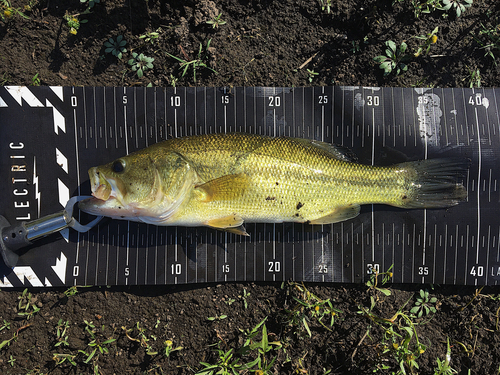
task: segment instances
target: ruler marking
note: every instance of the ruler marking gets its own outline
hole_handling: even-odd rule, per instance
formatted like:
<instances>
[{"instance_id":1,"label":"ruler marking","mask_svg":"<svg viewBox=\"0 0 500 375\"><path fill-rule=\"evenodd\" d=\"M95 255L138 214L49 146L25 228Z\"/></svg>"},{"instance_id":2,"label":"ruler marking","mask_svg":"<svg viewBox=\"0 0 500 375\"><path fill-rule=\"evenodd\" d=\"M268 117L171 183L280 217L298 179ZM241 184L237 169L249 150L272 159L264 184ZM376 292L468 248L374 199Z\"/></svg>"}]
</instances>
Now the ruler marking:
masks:
<instances>
[{"instance_id":1,"label":"ruler marking","mask_svg":"<svg viewBox=\"0 0 500 375\"><path fill-rule=\"evenodd\" d=\"M413 224L413 230L412 247L413 251L412 252L412 274L411 278L413 284L414 281L415 275L415 249L416 231L416 224Z\"/></svg>"},{"instance_id":2,"label":"ruler marking","mask_svg":"<svg viewBox=\"0 0 500 375\"><path fill-rule=\"evenodd\" d=\"M97 114L96 105L96 101L95 86L92 87L93 97L93 105L94 123L94 128L95 140L95 144L96 150L98 147L98 139L97 122L97 118L98 118Z\"/></svg>"},{"instance_id":3,"label":"ruler marking","mask_svg":"<svg viewBox=\"0 0 500 375\"><path fill-rule=\"evenodd\" d=\"M115 149L118 149L118 138L117 119L117 115L116 90L118 89L114 88L113 91L113 103L114 123L114 131L115 145Z\"/></svg>"},{"instance_id":4,"label":"ruler marking","mask_svg":"<svg viewBox=\"0 0 500 375\"><path fill-rule=\"evenodd\" d=\"M401 279L403 283L404 281L404 269L405 251L405 243L404 238L405 240L405 224L403 224L402 227L401 243L402 249L401 268Z\"/></svg>"},{"instance_id":5,"label":"ruler marking","mask_svg":"<svg viewBox=\"0 0 500 375\"><path fill-rule=\"evenodd\" d=\"M479 246L480 248L479 239L480 234L481 216L480 193L480 181L481 177L482 159L481 141L480 137L479 128L479 121L476 106L474 109L475 113L478 141L478 170L477 185L478 183L477 190L477 218L478 222L477 227L477 236L478 242L477 240L476 257L476 265L479 261Z\"/></svg>"},{"instance_id":6,"label":"ruler marking","mask_svg":"<svg viewBox=\"0 0 500 375\"><path fill-rule=\"evenodd\" d=\"M371 204L371 248L372 254L371 254L373 264L375 261L375 221L374 208L374 204ZM372 108L372 138L371 161L372 167L375 163L375 110L373 106ZM372 87L371 92L373 96L374 94L374 90Z\"/></svg>"},{"instance_id":7,"label":"ruler marking","mask_svg":"<svg viewBox=\"0 0 500 375\"><path fill-rule=\"evenodd\" d=\"M105 145L105 149L108 149L108 134L107 115L107 110L106 89L104 88L102 89L103 95L103 111L104 131L104 135Z\"/></svg>"}]
</instances>

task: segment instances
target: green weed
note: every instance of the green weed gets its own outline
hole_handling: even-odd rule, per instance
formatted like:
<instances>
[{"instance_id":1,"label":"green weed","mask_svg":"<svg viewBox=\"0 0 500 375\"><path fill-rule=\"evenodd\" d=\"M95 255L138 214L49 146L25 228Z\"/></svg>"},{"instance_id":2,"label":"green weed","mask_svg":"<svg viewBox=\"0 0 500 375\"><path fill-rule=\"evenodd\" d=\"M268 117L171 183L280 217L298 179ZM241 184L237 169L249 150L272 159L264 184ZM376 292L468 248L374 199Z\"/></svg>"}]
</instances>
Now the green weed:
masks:
<instances>
[{"instance_id":1,"label":"green weed","mask_svg":"<svg viewBox=\"0 0 500 375\"><path fill-rule=\"evenodd\" d=\"M431 314L435 314L436 310L435 305L437 301L437 297L430 297L428 290L420 290L419 295L416 302L414 307L409 312L413 314L418 318L425 317Z\"/></svg>"},{"instance_id":2,"label":"green weed","mask_svg":"<svg viewBox=\"0 0 500 375\"><path fill-rule=\"evenodd\" d=\"M69 29L69 33L73 35L76 35L82 23L83 24L88 22L88 20L86 19L80 19L79 17L82 15L88 14L90 12L87 10L81 13L71 15L67 13L63 17L66 22L67 26Z\"/></svg>"},{"instance_id":3,"label":"green weed","mask_svg":"<svg viewBox=\"0 0 500 375\"><path fill-rule=\"evenodd\" d=\"M372 273L370 278L366 284L371 290L376 290L387 296L391 295L391 291L386 288L381 288L379 285L379 277L383 277L380 283L382 286L389 282L392 278L393 274L391 271L393 267L392 264L386 272L380 273L378 269L372 269Z\"/></svg>"},{"instance_id":4,"label":"green weed","mask_svg":"<svg viewBox=\"0 0 500 375\"><path fill-rule=\"evenodd\" d=\"M110 53L120 59L122 58L122 54L126 52L127 50L124 46L128 43L123 39L123 35L119 35L116 39L110 38L104 44L105 48L105 53Z\"/></svg>"},{"instance_id":5,"label":"green weed","mask_svg":"<svg viewBox=\"0 0 500 375\"><path fill-rule=\"evenodd\" d=\"M60 318L56 327L56 333L57 341L54 346L57 347L62 345L65 346L69 346L69 343L67 342L68 338L69 321L64 321Z\"/></svg>"},{"instance_id":6,"label":"green weed","mask_svg":"<svg viewBox=\"0 0 500 375\"><path fill-rule=\"evenodd\" d=\"M145 349L146 354L153 356L158 354L158 352L154 350L153 346L150 343L150 338L146 334L146 329L141 327L139 322L137 322L135 328L129 329L125 327L121 327L125 334L128 339L135 342L139 343L141 347ZM156 340L156 337L151 335L150 337ZM169 349L169 354L173 351Z\"/></svg>"},{"instance_id":7,"label":"green weed","mask_svg":"<svg viewBox=\"0 0 500 375\"><path fill-rule=\"evenodd\" d=\"M207 21L206 23L212 26L213 29L217 29L219 26L227 24L225 23L227 22L221 19L222 13L223 12L221 12L211 20Z\"/></svg>"},{"instance_id":8,"label":"green weed","mask_svg":"<svg viewBox=\"0 0 500 375\"><path fill-rule=\"evenodd\" d=\"M167 55L177 60L180 64L180 69L182 70L181 79L185 76L189 69L192 68L193 74L193 80L196 84L196 77L197 71L201 68L206 68L217 74L215 70L207 66L205 62L204 62L207 58L206 52L209 48L211 40L211 38L207 43L205 50L205 53L203 53L203 47L200 42L197 58L189 61L187 56L184 52L185 58L186 59L182 59L176 56L167 53Z\"/></svg>"},{"instance_id":9,"label":"green weed","mask_svg":"<svg viewBox=\"0 0 500 375\"><path fill-rule=\"evenodd\" d=\"M94 372L96 368L99 355L103 355L109 353L110 348L110 344L114 343L117 340L114 338L106 338L103 334L104 330L104 326L99 330L93 323L86 320L84 320L85 326L85 331L89 334L90 338L90 342L87 344L89 348L89 352L85 350L78 350L85 358L83 362L87 364L93 359Z\"/></svg>"},{"instance_id":10,"label":"green weed","mask_svg":"<svg viewBox=\"0 0 500 375\"><path fill-rule=\"evenodd\" d=\"M380 64L379 65L380 69L384 70L384 76L386 76L393 72L398 75L402 72L406 72L408 68L405 62L408 61L408 56L406 53L407 48L407 44L403 41L398 48L395 42L391 41L387 41L386 44L387 48L385 51L386 55L380 55L375 57L374 61Z\"/></svg>"},{"instance_id":11,"label":"green weed","mask_svg":"<svg viewBox=\"0 0 500 375\"><path fill-rule=\"evenodd\" d=\"M88 9L92 9L95 5L96 4L100 3L100 0L81 0L79 1L83 4L87 3L87 5Z\"/></svg>"},{"instance_id":12,"label":"green weed","mask_svg":"<svg viewBox=\"0 0 500 375\"><path fill-rule=\"evenodd\" d=\"M447 338L447 351L445 357L445 359L441 361L438 357L437 360L437 368L434 369L434 375L451 375L459 373L451 367L450 365L451 359L451 349L449 341L449 338Z\"/></svg>"},{"instance_id":13,"label":"green weed","mask_svg":"<svg viewBox=\"0 0 500 375\"><path fill-rule=\"evenodd\" d=\"M329 299L324 300L318 297L305 288L305 286L294 283L289 284L300 292L300 298L292 297L296 304L290 309L285 309L285 318L290 326L302 326L310 338L312 335L309 325L309 322L316 321L321 325L328 330L330 330L338 316L343 311L334 308L331 300Z\"/></svg>"},{"instance_id":14,"label":"green weed","mask_svg":"<svg viewBox=\"0 0 500 375\"><path fill-rule=\"evenodd\" d=\"M415 18L417 18L422 14L429 14L436 10L441 10L442 6L440 2L442 0L412 0L411 3L413 7L414 13Z\"/></svg>"},{"instance_id":15,"label":"green weed","mask_svg":"<svg viewBox=\"0 0 500 375\"><path fill-rule=\"evenodd\" d=\"M331 10L332 2L332 0L319 0L319 1L321 8L322 11L328 13L326 14L330 14Z\"/></svg>"},{"instance_id":16,"label":"green weed","mask_svg":"<svg viewBox=\"0 0 500 375\"><path fill-rule=\"evenodd\" d=\"M151 32L147 32L144 34L139 36L139 39L141 39L150 44L154 45L154 44L159 38L159 37L163 30L160 26L156 31Z\"/></svg>"},{"instance_id":17,"label":"green weed","mask_svg":"<svg viewBox=\"0 0 500 375\"><path fill-rule=\"evenodd\" d=\"M0 0L0 16L3 21L9 21L15 17L15 16L19 16L25 19L30 19L30 17L29 17L22 12L20 8L16 8L12 7L10 2L7 0Z\"/></svg>"},{"instance_id":18,"label":"green weed","mask_svg":"<svg viewBox=\"0 0 500 375\"><path fill-rule=\"evenodd\" d=\"M163 352L166 357L169 358L172 353L183 349L183 347L181 346L174 347L173 342L170 340L166 340L164 343L164 350Z\"/></svg>"},{"instance_id":19,"label":"green weed","mask_svg":"<svg viewBox=\"0 0 500 375\"><path fill-rule=\"evenodd\" d=\"M418 48L416 53L414 53L414 56L417 57L421 55L422 53L427 54L429 53L431 46L437 42L438 38L436 34L437 34L439 29L437 26L432 32L427 34L428 35L423 35L415 37L416 38L425 41Z\"/></svg>"},{"instance_id":20,"label":"green weed","mask_svg":"<svg viewBox=\"0 0 500 375\"><path fill-rule=\"evenodd\" d=\"M154 58L146 56L143 54L138 54L134 52L133 54L132 52L132 58L128 62L129 65L132 66L132 70L137 73L138 78L142 78L145 70L153 69L153 64Z\"/></svg>"},{"instance_id":21,"label":"green weed","mask_svg":"<svg viewBox=\"0 0 500 375\"><path fill-rule=\"evenodd\" d=\"M249 291L248 293L246 289L243 290L243 295L237 297L242 298L245 311L248 307L248 303L247 299L251 294Z\"/></svg>"},{"instance_id":22,"label":"green weed","mask_svg":"<svg viewBox=\"0 0 500 375\"><path fill-rule=\"evenodd\" d=\"M450 9L454 9L456 14L456 17L460 17L465 11L467 7L468 8L472 6L473 2L473 0L443 0L443 6L441 9L445 11L449 11Z\"/></svg>"},{"instance_id":23,"label":"green weed","mask_svg":"<svg viewBox=\"0 0 500 375\"><path fill-rule=\"evenodd\" d=\"M213 317L207 317L207 320L210 321L217 321L215 320L219 321L227 318L227 315L217 315Z\"/></svg>"},{"instance_id":24,"label":"green weed","mask_svg":"<svg viewBox=\"0 0 500 375\"><path fill-rule=\"evenodd\" d=\"M19 301L18 306L18 315L27 319L28 320L34 316L35 314L39 312L40 308L34 303L32 294L28 292L28 289L25 289L22 294L18 298Z\"/></svg>"}]
</instances>

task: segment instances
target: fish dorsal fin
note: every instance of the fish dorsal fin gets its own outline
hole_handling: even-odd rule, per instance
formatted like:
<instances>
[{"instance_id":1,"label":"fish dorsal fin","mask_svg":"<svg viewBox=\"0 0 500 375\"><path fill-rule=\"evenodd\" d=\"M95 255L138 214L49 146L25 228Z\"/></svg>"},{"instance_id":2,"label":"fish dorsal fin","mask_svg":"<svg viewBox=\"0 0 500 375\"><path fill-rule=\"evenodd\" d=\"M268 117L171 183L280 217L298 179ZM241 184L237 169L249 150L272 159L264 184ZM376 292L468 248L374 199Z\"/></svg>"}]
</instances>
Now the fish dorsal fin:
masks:
<instances>
[{"instance_id":1,"label":"fish dorsal fin","mask_svg":"<svg viewBox=\"0 0 500 375\"><path fill-rule=\"evenodd\" d=\"M349 205L337 207L332 211L324 216L315 219L310 221L311 224L328 224L340 222L351 219L359 215L360 211L360 205L356 204L349 204Z\"/></svg>"},{"instance_id":2,"label":"fish dorsal fin","mask_svg":"<svg viewBox=\"0 0 500 375\"><path fill-rule=\"evenodd\" d=\"M194 190L199 200L203 202L220 201L225 201L234 199L242 195L247 188L249 183L249 177L242 173L240 174L226 175L207 182L201 185L196 186Z\"/></svg>"},{"instance_id":3,"label":"fish dorsal fin","mask_svg":"<svg viewBox=\"0 0 500 375\"><path fill-rule=\"evenodd\" d=\"M243 225L243 220L240 215L236 214L232 214L224 217L207 220L204 224L217 229L228 231L236 234L248 236L248 234L245 229Z\"/></svg>"},{"instance_id":4,"label":"fish dorsal fin","mask_svg":"<svg viewBox=\"0 0 500 375\"><path fill-rule=\"evenodd\" d=\"M357 162L357 156L348 148L343 146L331 144L329 143L315 140L301 139L299 137L298 141L302 143L306 146L313 147L317 148L327 153L332 157L339 160L350 162Z\"/></svg>"}]
</instances>

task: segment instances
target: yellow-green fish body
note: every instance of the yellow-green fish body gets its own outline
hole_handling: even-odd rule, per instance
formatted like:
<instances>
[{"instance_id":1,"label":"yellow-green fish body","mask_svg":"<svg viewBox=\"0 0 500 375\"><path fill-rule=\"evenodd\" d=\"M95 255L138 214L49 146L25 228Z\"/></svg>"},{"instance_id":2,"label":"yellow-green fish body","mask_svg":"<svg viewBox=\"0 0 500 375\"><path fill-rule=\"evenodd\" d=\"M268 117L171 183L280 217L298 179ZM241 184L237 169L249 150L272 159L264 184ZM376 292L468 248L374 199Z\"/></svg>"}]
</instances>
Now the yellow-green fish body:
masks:
<instances>
[{"instance_id":1,"label":"yellow-green fish body","mask_svg":"<svg viewBox=\"0 0 500 375\"><path fill-rule=\"evenodd\" d=\"M243 222L292 222L326 224L347 220L358 215L361 204L379 203L408 208L431 208L453 206L466 197L466 189L454 180L463 170L463 166L457 162L443 159L404 163L388 167L369 166L352 162L339 147L321 142L295 138L281 137L277 138L236 133L195 136L164 141L100 167L89 169L94 198L81 202L80 206L85 212L160 225L209 226L244 234Z\"/></svg>"}]
</instances>

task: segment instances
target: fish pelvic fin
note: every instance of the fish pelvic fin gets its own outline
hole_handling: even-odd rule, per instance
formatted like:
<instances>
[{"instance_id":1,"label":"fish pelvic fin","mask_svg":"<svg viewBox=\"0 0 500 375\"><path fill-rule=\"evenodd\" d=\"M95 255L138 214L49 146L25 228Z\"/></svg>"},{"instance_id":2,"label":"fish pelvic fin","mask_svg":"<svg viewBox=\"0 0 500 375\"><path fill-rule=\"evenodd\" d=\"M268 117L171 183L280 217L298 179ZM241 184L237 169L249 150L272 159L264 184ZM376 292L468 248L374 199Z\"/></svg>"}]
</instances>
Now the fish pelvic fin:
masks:
<instances>
[{"instance_id":1,"label":"fish pelvic fin","mask_svg":"<svg viewBox=\"0 0 500 375\"><path fill-rule=\"evenodd\" d=\"M249 236L245 229L243 225L243 220L240 215L236 214L232 214L221 218L210 219L203 224L207 225L207 226L233 233L240 235Z\"/></svg>"},{"instance_id":2,"label":"fish pelvic fin","mask_svg":"<svg viewBox=\"0 0 500 375\"><path fill-rule=\"evenodd\" d=\"M204 202L219 201L228 201L239 197L244 193L247 188L250 180L246 174L238 174L226 175L207 182L201 185L195 186L194 191L200 201Z\"/></svg>"},{"instance_id":3,"label":"fish pelvic fin","mask_svg":"<svg viewBox=\"0 0 500 375\"><path fill-rule=\"evenodd\" d=\"M467 199L467 190L460 181L465 179L468 163L466 159L431 159L414 162L410 162L400 164L397 166L407 169L410 177L410 181L405 192L401 196L400 203L395 206L405 208L442 208L454 206Z\"/></svg>"},{"instance_id":4,"label":"fish pelvic fin","mask_svg":"<svg viewBox=\"0 0 500 375\"><path fill-rule=\"evenodd\" d=\"M343 206L337 207L332 211L324 216L309 221L310 224L328 224L340 222L351 219L359 215L360 211L360 204L350 204Z\"/></svg>"}]
</instances>

